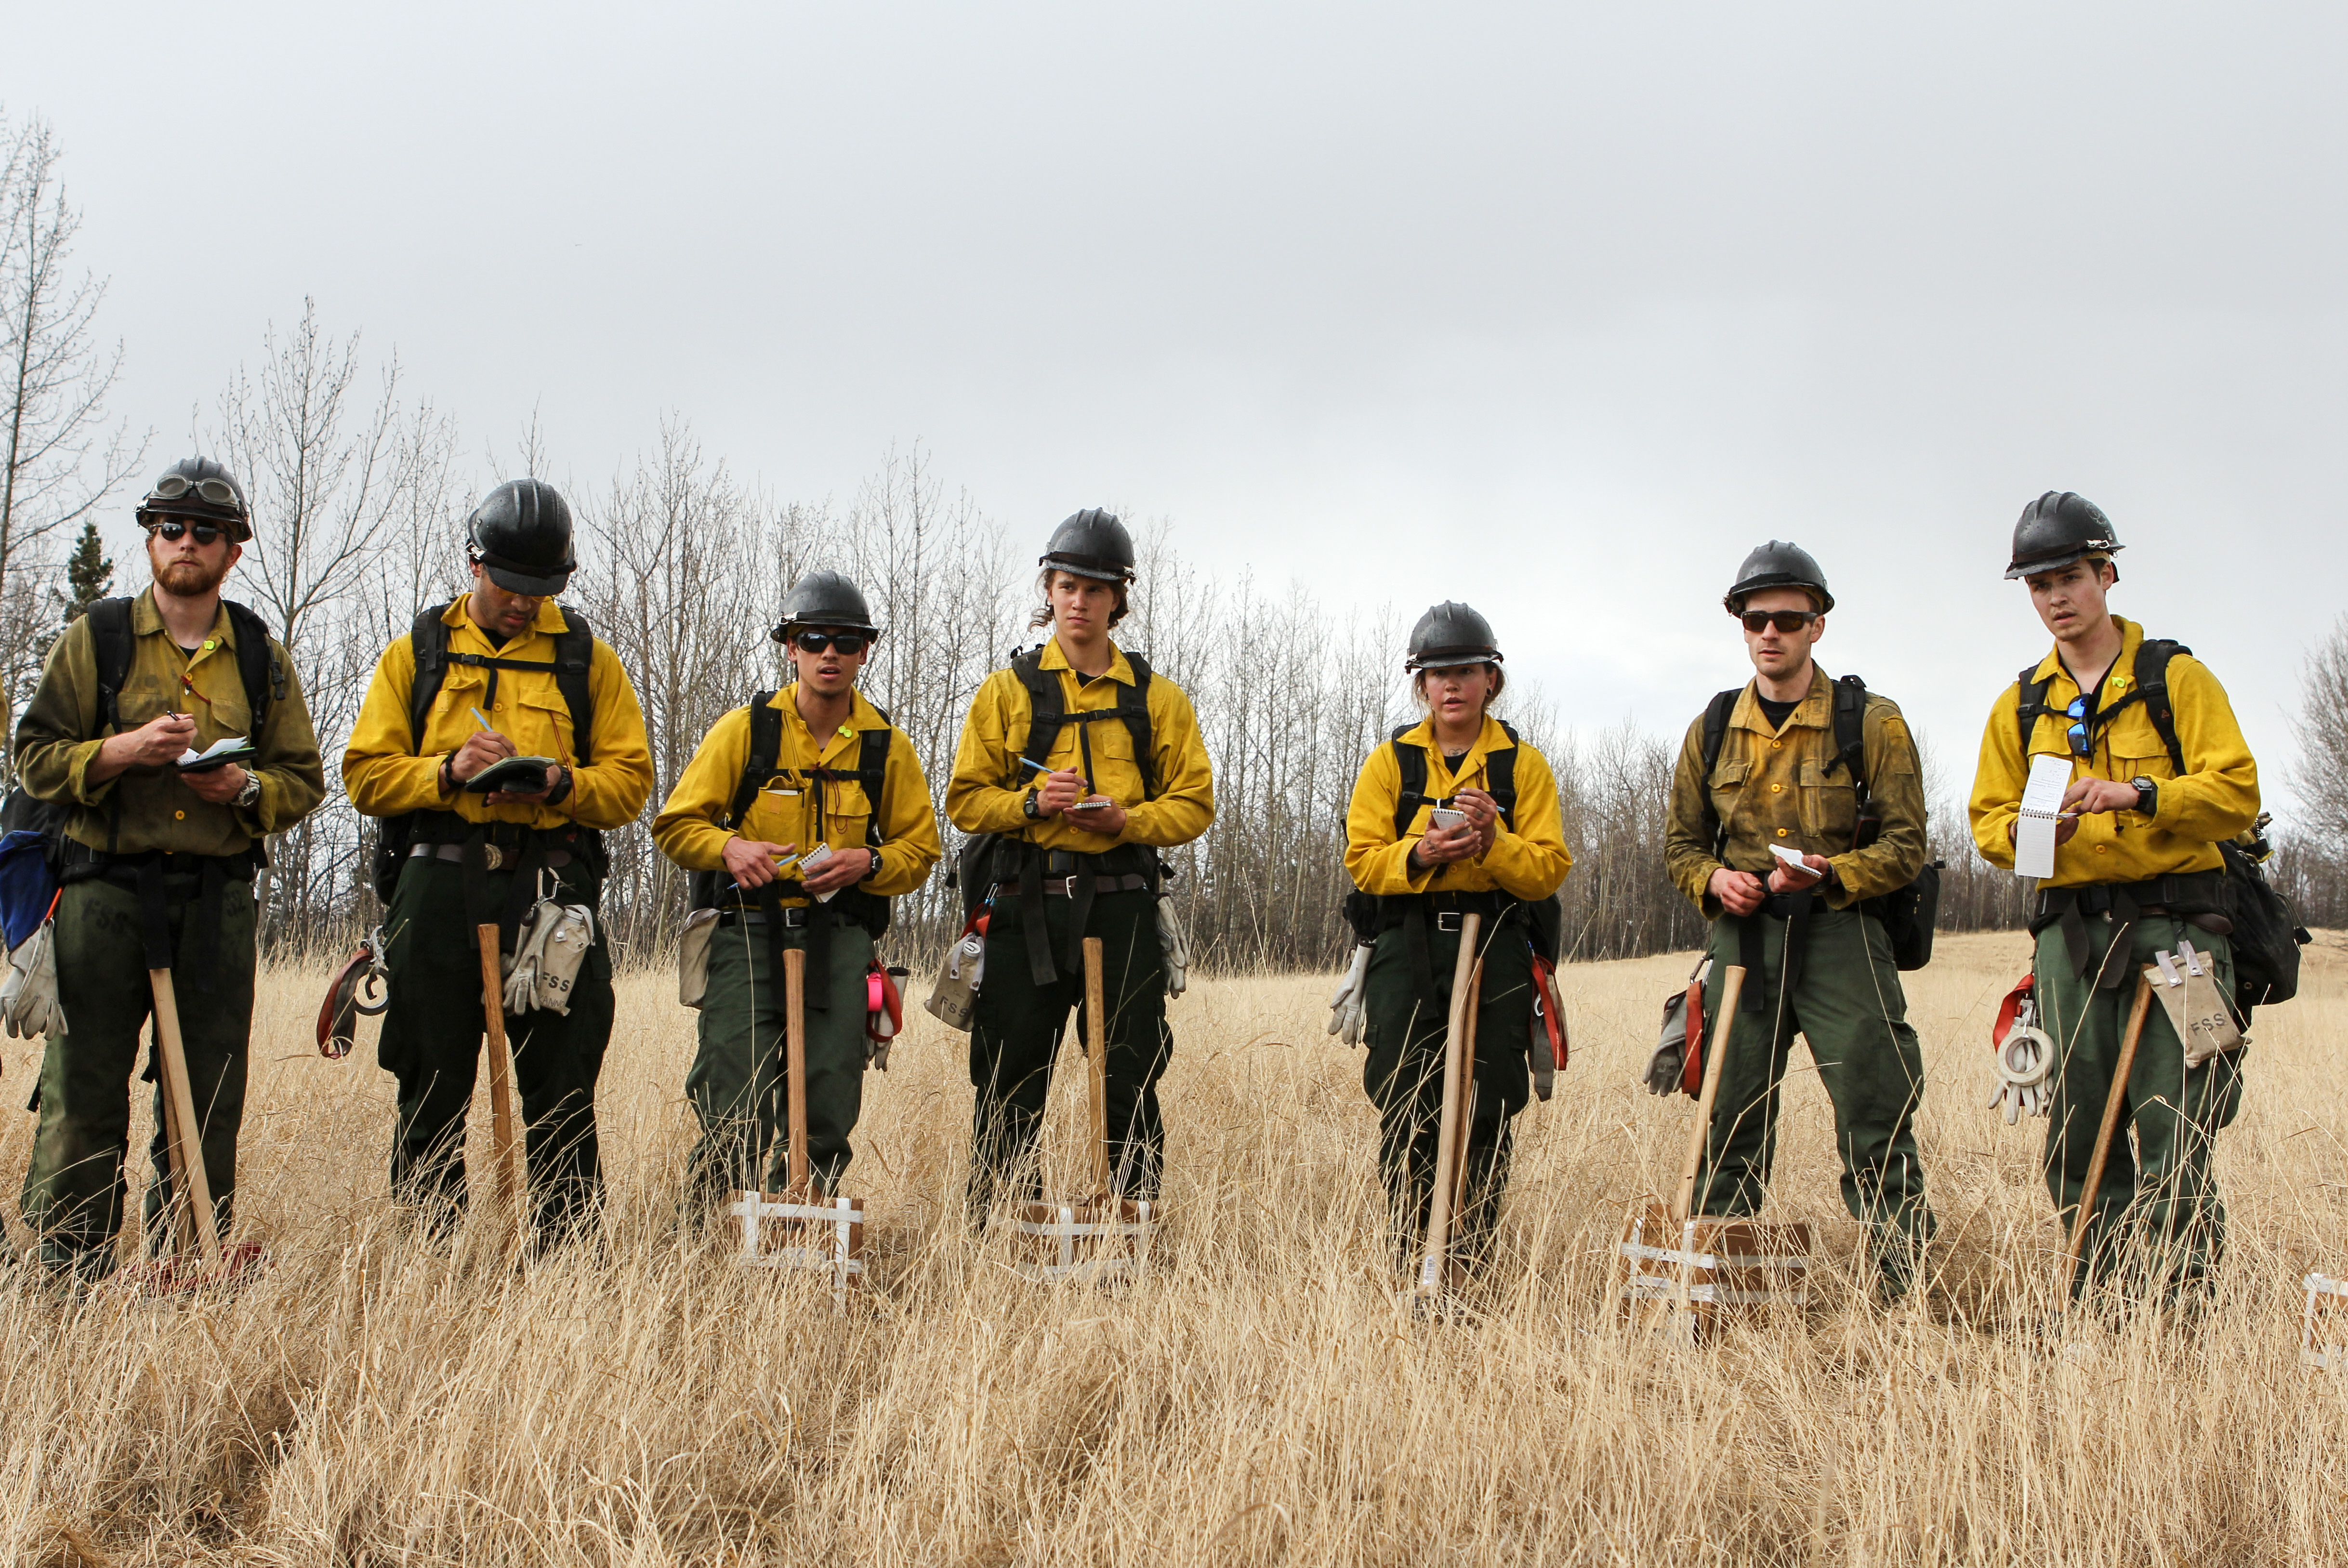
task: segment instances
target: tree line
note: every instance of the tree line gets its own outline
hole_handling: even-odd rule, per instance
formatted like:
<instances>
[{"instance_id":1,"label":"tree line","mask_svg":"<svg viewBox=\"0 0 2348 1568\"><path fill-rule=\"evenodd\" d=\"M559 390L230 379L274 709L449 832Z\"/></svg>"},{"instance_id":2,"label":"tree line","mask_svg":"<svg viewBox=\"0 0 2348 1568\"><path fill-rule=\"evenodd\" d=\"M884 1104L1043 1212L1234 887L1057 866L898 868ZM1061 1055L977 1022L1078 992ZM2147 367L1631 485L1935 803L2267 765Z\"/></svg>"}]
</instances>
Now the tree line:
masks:
<instances>
[{"instance_id":1,"label":"tree line","mask_svg":"<svg viewBox=\"0 0 2348 1568\"><path fill-rule=\"evenodd\" d=\"M410 389L396 356L370 364L356 333L336 336L307 301L293 327L274 329L172 442L224 460L248 490L256 531L228 590L261 612L291 650L332 773L382 647L467 585L461 521L487 485L527 471L559 483L579 519L582 568L567 598L621 655L643 703L661 800L716 717L784 680L780 650L767 637L788 583L819 565L845 572L863 587L883 628L862 687L911 738L940 800L968 700L984 676L1036 639L1034 553L1052 519L1009 528L942 479L920 445L889 452L847 501L779 500L704 449L683 417L664 419L650 447L601 480L562 480L537 426L477 467L452 420ZM1215 766L1219 813L1204 838L1170 854L1174 894L1204 964L1222 967L1334 967L1350 938L1341 918L1345 810L1361 760L1414 717L1399 658L1412 603L1363 610L1200 566L1162 522L1145 525L1132 614L1117 634L1192 695ZM105 284L68 264L78 217L61 194L48 128L0 122L0 695L9 707L0 771L13 780L13 728L54 637L97 596L144 586L143 561L109 561L97 523L142 481L158 443L105 419L124 357L95 331ZM1553 761L1575 869L1560 895L1569 954L1593 960L1695 946L1703 923L1663 874L1663 837L1677 743L1623 724L1591 734L1568 729L1533 682L1519 679L1500 711ZM2295 787L2309 810L2270 866L2312 923L2348 923L2348 618L2309 661ZM380 916L368 882L375 830L333 790L323 809L270 844L271 866L258 885L272 952L345 944ZM653 850L644 819L613 835L603 917L622 954L647 961L666 953L685 913L684 876ZM1928 758L1931 853L1943 860L1942 928L2003 929L2021 923L2028 887L1972 852L1958 795ZM900 903L891 942L899 956L926 959L961 925L961 895L940 877Z\"/></svg>"}]
</instances>

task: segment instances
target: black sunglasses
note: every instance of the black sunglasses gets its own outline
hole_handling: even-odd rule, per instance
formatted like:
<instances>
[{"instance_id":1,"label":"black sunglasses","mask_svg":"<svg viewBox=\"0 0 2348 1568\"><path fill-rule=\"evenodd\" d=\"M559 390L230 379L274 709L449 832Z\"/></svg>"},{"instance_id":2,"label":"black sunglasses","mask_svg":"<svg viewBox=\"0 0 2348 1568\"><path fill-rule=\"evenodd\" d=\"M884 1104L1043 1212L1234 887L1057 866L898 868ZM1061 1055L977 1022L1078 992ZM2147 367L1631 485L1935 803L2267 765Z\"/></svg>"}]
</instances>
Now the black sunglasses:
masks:
<instances>
[{"instance_id":1,"label":"black sunglasses","mask_svg":"<svg viewBox=\"0 0 2348 1568\"><path fill-rule=\"evenodd\" d=\"M221 526L207 522L185 522L175 520L167 520L149 525L149 534L159 534L168 542L176 542L191 531L199 546L209 546L220 540L228 531Z\"/></svg>"},{"instance_id":2,"label":"black sunglasses","mask_svg":"<svg viewBox=\"0 0 2348 1568\"><path fill-rule=\"evenodd\" d=\"M840 654L851 656L863 653L871 640L867 634L855 633L829 633L815 630L803 630L794 634L790 641L800 650L811 654L819 654L835 647Z\"/></svg>"},{"instance_id":3,"label":"black sunglasses","mask_svg":"<svg viewBox=\"0 0 2348 1568\"><path fill-rule=\"evenodd\" d=\"M1792 634L1818 618L1820 612L1781 610L1773 612L1746 611L1740 616L1745 631L1757 634L1772 624L1782 634Z\"/></svg>"},{"instance_id":4,"label":"black sunglasses","mask_svg":"<svg viewBox=\"0 0 2348 1568\"><path fill-rule=\"evenodd\" d=\"M192 491L201 500L214 504L234 506L239 504L235 490L228 481L216 478L193 479L182 474L166 474L155 483L151 494L156 499L169 500L179 499Z\"/></svg>"}]
</instances>

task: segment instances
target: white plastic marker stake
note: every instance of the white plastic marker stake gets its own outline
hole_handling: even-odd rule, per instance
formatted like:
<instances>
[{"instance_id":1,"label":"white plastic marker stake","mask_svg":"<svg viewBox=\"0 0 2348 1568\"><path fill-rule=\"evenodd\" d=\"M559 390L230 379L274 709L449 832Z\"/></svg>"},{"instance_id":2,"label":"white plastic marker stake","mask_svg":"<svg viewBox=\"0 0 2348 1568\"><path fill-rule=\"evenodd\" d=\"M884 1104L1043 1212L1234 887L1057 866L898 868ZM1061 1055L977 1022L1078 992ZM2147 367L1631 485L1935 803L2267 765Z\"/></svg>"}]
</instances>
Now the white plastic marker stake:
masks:
<instances>
[{"instance_id":1,"label":"white plastic marker stake","mask_svg":"<svg viewBox=\"0 0 2348 1568\"><path fill-rule=\"evenodd\" d=\"M2034 758L2016 824L2014 869L2017 875L2043 880L2054 875L2056 826L2061 817L2062 799L2071 779L2072 759L2058 754L2041 754Z\"/></svg>"}]
</instances>

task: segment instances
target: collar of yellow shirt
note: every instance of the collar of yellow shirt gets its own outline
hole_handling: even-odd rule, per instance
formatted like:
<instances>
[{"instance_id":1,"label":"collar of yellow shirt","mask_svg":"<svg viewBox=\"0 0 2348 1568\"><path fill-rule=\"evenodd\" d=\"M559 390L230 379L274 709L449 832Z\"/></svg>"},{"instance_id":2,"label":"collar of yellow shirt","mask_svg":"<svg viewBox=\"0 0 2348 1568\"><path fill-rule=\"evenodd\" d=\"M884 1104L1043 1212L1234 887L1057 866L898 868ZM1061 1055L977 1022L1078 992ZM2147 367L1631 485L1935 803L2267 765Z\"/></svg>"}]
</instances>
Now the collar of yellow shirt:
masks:
<instances>
[{"instance_id":1,"label":"collar of yellow shirt","mask_svg":"<svg viewBox=\"0 0 2348 1568\"><path fill-rule=\"evenodd\" d=\"M1468 785L1470 779L1481 779L1488 789L1488 779L1484 779L1486 758L1492 752L1512 748L1514 745L1497 718L1487 713L1478 736L1454 772L1435 733L1432 716L1426 717L1399 738L1403 742L1423 747L1432 758L1430 771L1440 769L1453 788L1439 792L1447 795Z\"/></svg>"},{"instance_id":2,"label":"collar of yellow shirt","mask_svg":"<svg viewBox=\"0 0 2348 1568\"><path fill-rule=\"evenodd\" d=\"M2133 687L2137 655L2146 636L2142 625L2116 615L2112 617L2123 635L2120 647L2097 690L2107 694L2115 701ZM2048 683L2044 702L2054 709L2067 707L2069 699L2081 694L2071 671L2063 664L2061 645L2056 643L2035 668L2031 679ZM2098 708L2106 705L2099 696Z\"/></svg>"},{"instance_id":3,"label":"collar of yellow shirt","mask_svg":"<svg viewBox=\"0 0 2348 1568\"><path fill-rule=\"evenodd\" d=\"M1039 655L1038 668L1044 671L1068 670L1081 683L1092 678L1076 672L1067 659L1056 637L1046 639ZM1111 656L1106 677L1130 686L1136 683L1132 667L1126 655L1113 641L1109 645Z\"/></svg>"},{"instance_id":4,"label":"collar of yellow shirt","mask_svg":"<svg viewBox=\"0 0 2348 1568\"><path fill-rule=\"evenodd\" d=\"M1813 660L1810 688L1787 717L1787 727L1827 728L1830 725L1832 681ZM1772 738L1781 732L1770 724L1760 705L1757 679L1748 681L1730 716L1730 727L1746 728Z\"/></svg>"},{"instance_id":5,"label":"collar of yellow shirt","mask_svg":"<svg viewBox=\"0 0 2348 1568\"><path fill-rule=\"evenodd\" d=\"M544 598L530 628L499 645L471 617L469 607L470 593L458 595L442 614L442 622L453 628L469 631L480 641L485 650L498 656L511 656L513 650L528 645L537 635L552 636L570 629L560 605L552 597Z\"/></svg>"},{"instance_id":6,"label":"collar of yellow shirt","mask_svg":"<svg viewBox=\"0 0 2348 1568\"><path fill-rule=\"evenodd\" d=\"M796 704L797 683L779 689L769 703L784 714L786 738L778 765L788 766L788 758L795 753L815 753L818 764L829 764L844 750L857 745L863 732L891 727L887 721L859 688L850 687L850 714L819 753L816 749L812 733Z\"/></svg>"}]
</instances>

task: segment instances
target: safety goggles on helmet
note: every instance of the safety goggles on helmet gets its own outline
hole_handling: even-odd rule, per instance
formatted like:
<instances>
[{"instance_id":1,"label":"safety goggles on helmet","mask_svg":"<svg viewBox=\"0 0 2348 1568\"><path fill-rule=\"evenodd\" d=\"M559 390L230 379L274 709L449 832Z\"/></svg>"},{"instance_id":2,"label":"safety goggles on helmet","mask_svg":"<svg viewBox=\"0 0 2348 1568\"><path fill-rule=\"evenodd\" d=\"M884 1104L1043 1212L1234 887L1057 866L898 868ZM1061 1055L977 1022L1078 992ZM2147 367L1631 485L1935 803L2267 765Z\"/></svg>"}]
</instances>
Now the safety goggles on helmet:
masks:
<instances>
[{"instance_id":1,"label":"safety goggles on helmet","mask_svg":"<svg viewBox=\"0 0 2348 1568\"><path fill-rule=\"evenodd\" d=\"M196 499L211 504L242 508L235 490L227 480L217 478L192 479L186 475L175 472L167 474L156 481L150 493L151 499L170 500L186 497L192 491Z\"/></svg>"},{"instance_id":2,"label":"safety goggles on helmet","mask_svg":"<svg viewBox=\"0 0 2348 1568\"><path fill-rule=\"evenodd\" d=\"M788 638L792 645L806 653L819 654L834 648L843 655L854 656L865 652L871 640L866 633L835 632L809 628L795 630Z\"/></svg>"},{"instance_id":3,"label":"safety goggles on helmet","mask_svg":"<svg viewBox=\"0 0 2348 1568\"><path fill-rule=\"evenodd\" d=\"M191 531L198 545L208 547L231 531L226 526L212 523L183 521L175 518L166 518L147 525L149 534L159 534L168 542L175 542Z\"/></svg>"},{"instance_id":4,"label":"safety goggles on helmet","mask_svg":"<svg viewBox=\"0 0 2348 1568\"><path fill-rule=\"evenodd\" d=\"M1791 634L1819 617L1822 613L1815 611L1777 610L1774 611L1744 611L1739 615L1746 632L1759 634L1773 624L1779 633Z\"/></svg>"}]
</instances>

